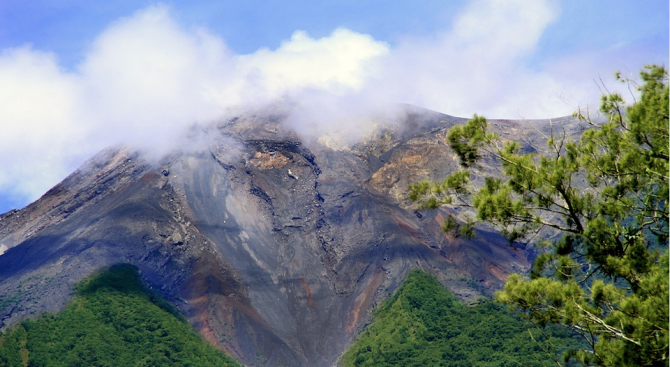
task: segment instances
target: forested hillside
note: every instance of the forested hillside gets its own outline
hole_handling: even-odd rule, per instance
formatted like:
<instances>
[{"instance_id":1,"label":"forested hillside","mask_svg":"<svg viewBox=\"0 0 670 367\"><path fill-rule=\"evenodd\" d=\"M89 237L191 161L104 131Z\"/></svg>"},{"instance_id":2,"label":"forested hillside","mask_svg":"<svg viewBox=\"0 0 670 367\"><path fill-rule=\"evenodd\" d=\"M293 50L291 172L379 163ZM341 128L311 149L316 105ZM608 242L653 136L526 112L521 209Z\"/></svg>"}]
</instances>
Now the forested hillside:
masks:
<instances>
[{"instance_id":1,"label":"forested hillside","mask_svg":"<svg viewBox=\"0 0 670 367\"><path fill-rule=\"evenodd\" d=\"M462 304L429 274L414 270L392 298L376 311L372 322L345 354L340 363L345 366L543 366L554 365L563 351L579 344L579 340L562 329L551 327L540 329L525 322L501 306L487 300L473 307Z\"/></svg>"},{"instance_id":2,"label":"forested hillside","mask_svg":"<svg viewBox=\"0 0 670 367\"><path fill-rule=\"evenodd\" d=\"M35 320L27 320L0 337L0 366L199 366L239 366L234 360L203 342L174 307L151 292L143 286L136 268L130 265L116 265L106 272L83 281L77 288L77 294L70 305L60 314L46 314Z\"/></svg>"}]
</instances>

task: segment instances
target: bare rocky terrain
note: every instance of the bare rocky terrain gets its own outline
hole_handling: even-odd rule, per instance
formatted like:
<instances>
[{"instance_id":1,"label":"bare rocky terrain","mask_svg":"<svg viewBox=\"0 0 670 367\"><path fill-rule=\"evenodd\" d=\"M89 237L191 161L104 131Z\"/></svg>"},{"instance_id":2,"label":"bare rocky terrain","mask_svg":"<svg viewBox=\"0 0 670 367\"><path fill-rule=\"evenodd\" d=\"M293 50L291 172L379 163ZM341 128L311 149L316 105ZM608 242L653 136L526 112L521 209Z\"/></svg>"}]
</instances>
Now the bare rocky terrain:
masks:
<instances>
[{"instance_id":1,"label":"bare rocky terrain","mask_svg":"<svg viewBox=\"0 0 670 367\"><path fill-rule=\"evenodd\" d=\"M437 277L444 286L468 303L501 287L509 273L528 271L532 252L510 248L500 235L482 226L474 240L450 237L440 230L445 211L420 212L406 198L407 184L423 179L439 179L457 169L458 160L443 140L447 129L466 120L408 106L402 125L381 130L355 146L334 148L318 142L307 142L282 128L282 116L245 116L221 123L210 133L215 135L214 143L196 153L175 153L154 164L130 149L106 149L36 201L22 209L0 215L0 274L0 327L5 328L46 311L56 312L68 302L76 282L115 263L130 263L139 267L146 282L176 305L204 338L247 365L268 366L332 366L368 320L372 308L391 294L412 268L422 268ZM523 142L527 149L543 149L542 135L555 130L576 136L583 127L570 117L551 121L491 121L491 126L505 137Z\"/></svg>"}]
</instances>

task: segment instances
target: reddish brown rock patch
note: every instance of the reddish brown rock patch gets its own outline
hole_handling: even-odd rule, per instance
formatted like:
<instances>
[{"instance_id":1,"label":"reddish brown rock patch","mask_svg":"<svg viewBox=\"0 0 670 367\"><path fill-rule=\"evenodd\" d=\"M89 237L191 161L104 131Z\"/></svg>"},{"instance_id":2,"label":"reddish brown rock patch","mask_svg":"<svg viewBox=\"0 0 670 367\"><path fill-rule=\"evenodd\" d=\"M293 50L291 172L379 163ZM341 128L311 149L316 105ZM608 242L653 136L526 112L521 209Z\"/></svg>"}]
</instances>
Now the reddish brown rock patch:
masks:
<instances>
[{"instance_id":1,"label":"reddish brown rock patch","mask_svg":"<svg viewBox=\"0 0 670 367\"><path fill-rule=\"evenodd\" d=\"M250 161L251 164L257 168L263 170L275 169L279 169L291 162L291 159L279 152L272 152L268 153L256 152L254 156Z\"/></svg>"},{"instance_id":2,"label":"reddish brown rock patch","mask_svg":"<svg viewBox=\"0 0 670 367\"><path fill-rule=\"evenodd\" d=\"M316 303L313 297L312 296L311 288L310 288L308 283L305 280L303 276L300 276L301 287L305 293L309 304L312 309L316 310Z\"/></svg>"},{"instance_id":3,"label":"reddish brown rock patch","mask_svg":"<svg viewBox=\"0 0 670 367\"><path fill-rule=\"evenodd\" d=\"M366 314L367 310L371 310L375 292L381 285L383 280L381 269L376 269L375 273L369 283L356 299L353 307L350 312L346 328L346 332L349 334L353 333L356 325L362 316Z\"/></svg>"}]
</instances>

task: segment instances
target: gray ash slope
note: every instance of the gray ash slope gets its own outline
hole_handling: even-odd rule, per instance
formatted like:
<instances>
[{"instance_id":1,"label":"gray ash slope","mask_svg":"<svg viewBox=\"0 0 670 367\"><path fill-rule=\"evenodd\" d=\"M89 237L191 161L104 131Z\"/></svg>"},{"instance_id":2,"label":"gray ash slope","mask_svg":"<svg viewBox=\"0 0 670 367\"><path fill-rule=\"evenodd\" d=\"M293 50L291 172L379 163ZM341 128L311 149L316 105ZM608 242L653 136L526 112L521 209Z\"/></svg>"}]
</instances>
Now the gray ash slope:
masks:
<instances>
[{"instance_id":1,"label":"gray ash slope","mask_svg":"<svg viewBox=\"0 0 670 367\"><path fill-rule=\"evenodd\" d=\"M204 152L175 154L154 165L137 154L123 149L106 149L30 206L0 215L0 246L9 249L0 256L0 326L5 328L44 311L56 312L66 304L77 281L120 261L138 266L146 282L178 307L203 337L249 366L332 366L368 319L371 309L394 291L411 268L421 268L435 275L449 289L467 302L500 288L509 273L529 270L529 253L510 249L498 234L481 229L476 240L449 237L439 230L445 211L419 213L405 198L408 183L422 179L438 179L457 169L457 160L442 138L449 127L466 120L410 107L401 128L382 130L359 145L337 150L317 142L303 142L294 134L282 132L281 117L250 116L223 123L213 133L221 137ZM565 118L555 121L492 121L492 127L507 137L534 143L553 126L577 135L581 128L573 119Z\"/></svg>"}]
</instances>

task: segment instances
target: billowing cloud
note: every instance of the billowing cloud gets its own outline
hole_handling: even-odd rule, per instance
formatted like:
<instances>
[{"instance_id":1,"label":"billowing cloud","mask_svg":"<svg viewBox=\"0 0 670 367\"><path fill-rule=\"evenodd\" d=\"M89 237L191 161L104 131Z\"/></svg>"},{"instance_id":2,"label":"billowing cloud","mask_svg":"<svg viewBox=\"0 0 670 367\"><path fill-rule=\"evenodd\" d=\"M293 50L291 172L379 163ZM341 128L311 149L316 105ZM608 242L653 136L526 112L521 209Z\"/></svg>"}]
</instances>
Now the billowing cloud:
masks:
<instances>
[{"instance_id":1,"label":"billowing cloud","mask_svg":"<svg viewBox=\"0 0 670 367\"><path fill-rule=\"evenodd\" d=\"M234 71L233 58L221 40L200 29L189 31L183 29L173 21L166 7L154 7L140 12L131 18L123 19L110 26L94 43L79 71L86 94L78 103L86 110L95 128L95 134L113 140L105 143L123 143L162 153L175 145L175 140L183 133L183 129L195 123L210 121L223 113L221 89L231 77Z\"/></svg>"},{"instance_id":2,"label":"billowing cloud","mask_svg":"<svg viewBox=\"0 0 670 367\"><path fill-rule=\"evenodd\" d=\"M564 112L556 108L541 108L548 94L556 93L562 88L548 76L525 67L524 59L531 55L545 29L558 15L558 8L550 1L512 1L478 0L470 3L456 19L451 28L431 39L406 39L394 51L388 63L385 75L396 75L395 80L386 78L380 82L388 85L383 89L393 92L392 98L455 115L469 116L476 112L489 116L518 118L519 108L537 117L547 117ZM528 103L516 99L529 94L534 99ZM533 97L536 93L544 94L541 98ZM404 87L392 87L396 83Z\"/></svg>"},{"instance_id":3,"label":"billowing cloud","mask_svg":"<svg viewBox=\"0 0 670 367\"><path fill-rule=\"evenodd\" d=\"M268 93L272 96L303 88L310 88L328 91L340 95L360 89L376 71L370 61L388 53L388 46L381 42L376 41L370 36L364 35L341 28L336 30L328 37L313 40L305 31L297 31L276 50L262 49L252 54L239 57L239 71L247 82L259 78Z\"/></svg>"},{"instance_id":4,"label":"billowing cloud","mask_svg":"<svg viewBox=\"0 0 670 367\"><path fill-rule=\"evenodd\" d=\"M224 40L201 28L186 28L176 22L166 6L153 6L113 23L93 41L82 63L72 71L60 70L56 55L35 50L28 46L4 51L0 54L0 191L33 200L55 184L85 159L104 147L115 144L128 144L160 156L176 146L185 129L196 124L204 124L225 117L226 111L257 107L280 100L289 101L293 109L289 124L305 136L316 138L325 134L345 142L359 137L378 122L392 117L391 103L409 103L455 115L468 116L477 113L492 117L548 117L569 114L574 106L562 102L561 97L577 103L587 102L599 93L591 81L575 80L559 60L552 64L554 72L530 69L529 62L544 31L560 15L555 0L522 1L474 0L466 6L449 27L429 38L406 37L393 46L367 35L340 28L318 40L299 30L274 50L264 48L250 54L238 55L227 48Z\"/></svg>"},{"instance_id":5,"label":"billowing cloud","mask_svg":"<svg viewBox=\"0 0 670 367\"><path fill-rule=\"evenodd\" d=\"M75 75L66 73L59 69L54 55L33 50L27 46L22 48L4 51L0 56L0 168L0 189L9 191L11 195L22 197L34 198L64 177L81 156L80 145L86 144L87 126L82 123L79 103L82 93L80 79ZM84 149L85 154L91 152Z\"/></svg>"}]
</instances>

